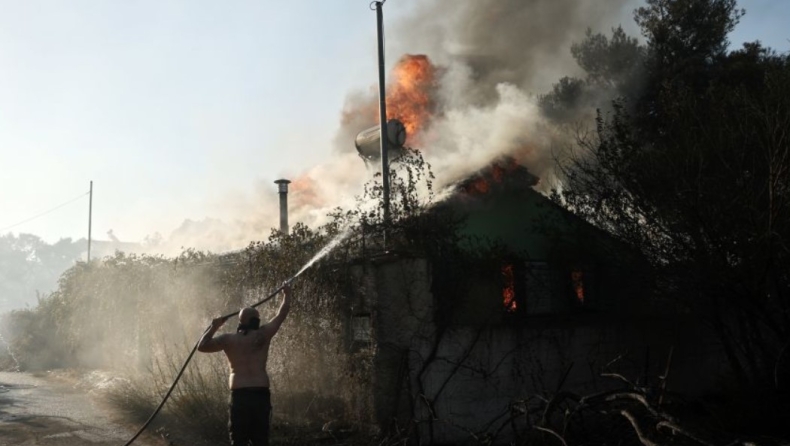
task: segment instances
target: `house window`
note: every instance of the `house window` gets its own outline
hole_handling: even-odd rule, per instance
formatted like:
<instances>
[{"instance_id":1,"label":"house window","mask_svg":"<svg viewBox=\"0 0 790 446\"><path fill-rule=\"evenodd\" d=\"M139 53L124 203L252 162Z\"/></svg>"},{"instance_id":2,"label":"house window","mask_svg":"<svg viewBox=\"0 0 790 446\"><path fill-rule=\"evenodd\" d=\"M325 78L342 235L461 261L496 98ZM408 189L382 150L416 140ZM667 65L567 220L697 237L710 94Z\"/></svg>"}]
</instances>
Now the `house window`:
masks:
<instances>
[{"instance_id":1,"label":"house window","mask_svg":"<svg viewBox=\"0 0 790 446\"><path fill-rule=\"evenodd\" d=\"M530 262L526 264L525 285L525 295L524 297L527 314L545 314L561 312L560 303L557 294L558 289L557 285L558 271L552 268L545 262Z\"/></svg>"},{"instance_id":2,"label":"house window","mask_svg":"<svg viewBox=\"0 0 790 446\"><path fill-rule=\"evenodd\" d=\"M499 298L501 307L507 314L534 315L564 314L592 308L595 300L594 289L594 269L588 265L576 265L560 267L541 261L520 262L516 261L507 261L501 265L500 276L501 295Z\"/></svg>"},{"instance_id":3,"label":"house window","mask_svg":"<svg viewBox=\"0 0 790 446\"><path fill-rule=\"evenodd\" d=\"M503 305L506 312L511 313L515 313L517 309L515 278L514 267L512 264L507 264L502 267L502 278L503 286L502 291Z\"/></svg>"},{"instance_id":4,"label":"house window","mask_svg":"<svg viewBox=\"0 0 790 446\"><path fill-rule=\"evenodd\" d=\"M580 269L575 269L571 271L571 284L575 299L580 304L584 304L585 300L584 277L584 272Z\"/></svg>"},{"instance_id":5,"label":"house window","mask_svg":"<svg viewBox=\"0 0 790 446\"><path fill-rule=\"evenodd\" d=\"M370 342L372 339L372 331L370 315L367 314L354 315L351 320L352 338L353 342Z\"/></svg>"},{"instance_id":6,"label":"house window","mask_svg":"<svg viewBox=\"0 0 790 446\"><path fill-rule=\"evenodd\" d=\"M568 275L570 290L570 297L575 307L582 307L589 308L594 302L594 269L588 265L578 265L571 268Z\"/></svg>"}]
</instances>

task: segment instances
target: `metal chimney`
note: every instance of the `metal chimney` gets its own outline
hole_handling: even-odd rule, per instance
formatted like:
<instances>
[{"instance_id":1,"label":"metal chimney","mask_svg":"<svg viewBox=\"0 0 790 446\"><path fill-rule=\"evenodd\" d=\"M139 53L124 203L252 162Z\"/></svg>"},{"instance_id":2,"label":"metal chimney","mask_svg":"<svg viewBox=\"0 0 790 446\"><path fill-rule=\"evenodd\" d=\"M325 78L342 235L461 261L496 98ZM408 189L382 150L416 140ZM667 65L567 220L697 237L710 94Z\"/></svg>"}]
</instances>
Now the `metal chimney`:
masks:
<instances>
[{"instance_id":1,"label":"metal chimney","mask_svg":"<svg viewBox=\"0 0 790 446\"><path fill-rule=\"evenodd\" d=\"M287 203L288 185L291 181L284 179L280 179L273 182L278 184L279 199L280 205L280 232L285 235L289 235L288 218L288 207Z\"/></svg>"}]
</instances>

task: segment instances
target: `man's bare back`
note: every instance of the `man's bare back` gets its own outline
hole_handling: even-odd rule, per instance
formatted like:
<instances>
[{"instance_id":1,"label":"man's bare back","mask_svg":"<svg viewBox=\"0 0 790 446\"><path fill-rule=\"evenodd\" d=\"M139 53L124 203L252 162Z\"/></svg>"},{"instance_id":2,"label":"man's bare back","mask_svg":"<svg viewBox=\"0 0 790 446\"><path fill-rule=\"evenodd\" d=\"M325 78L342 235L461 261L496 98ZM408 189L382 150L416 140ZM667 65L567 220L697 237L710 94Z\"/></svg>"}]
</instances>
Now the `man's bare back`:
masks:
<instances>
[{"instance_id":1,"label":"man's bare back","mask_svg":"<svg viewBox=\"0 0 790 446\"><path fill-rule=\"evenodd\" d=\"M271 404L269 388L270 383L266 368L271 340L280 328L290 309L290 287L287 282L282 289L284 296L276 316L259 328L260 322L259 312L250 306L239 311L239 328L236 333L214 337L215 332L227 321L223 317L215 318L199 342L197 349L202 352L213 352L224 351L230 365L229 384L230 391L229 412L229 433L231 445L236 446L251 444L257 446L268 445Z\"/></svg>"},{"instance_id":2,"label":"man's bare back","mask_svg":"<svg viewBox=\"0 0 790 446\"><path fill-rule=\"evenodd\" d=\"M265 326L258 330L253 330L246 334L240 333L222 335L216 338L221 344L228 360L230 369L229 380L229 388L233 389L253 387L269 387L269 380L266 367L271 337L267 336Z\"/></svg>"},{"instance_id":3,"label":"man's bare back","mask_svg":"<svg viewBox=\"0 0 790 446\"><path fill-rule=\"evenodd\" d=\"M225 319L221 318L214 319L210 329L204 334L199 343L198 350L202 352L213 352L224 351L230 365L229 384L230 389L269 387L269 379L266 369L269 350L271 340L277 332L288 313L290 308L290 286L283 287L284 297L277 314L272 320L257 329L249 329L230 334L224 334L214 337L214 333L224 324ZM251 320L258 318L258 312L252 308L245 308L239 312L240 327L247 326Z\"/></svg>"}]
</instances>

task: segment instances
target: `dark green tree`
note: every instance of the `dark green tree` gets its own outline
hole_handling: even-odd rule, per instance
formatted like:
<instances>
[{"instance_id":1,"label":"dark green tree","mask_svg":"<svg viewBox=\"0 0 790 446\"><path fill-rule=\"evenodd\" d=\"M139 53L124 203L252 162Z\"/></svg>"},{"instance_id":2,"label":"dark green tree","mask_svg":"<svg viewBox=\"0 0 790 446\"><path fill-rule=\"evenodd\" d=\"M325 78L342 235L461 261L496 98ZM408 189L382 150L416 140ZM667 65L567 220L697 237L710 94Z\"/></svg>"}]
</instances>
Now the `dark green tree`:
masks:
<instances>
[{"instance_id":1,"label":"dark green tree","mask_svg":"<svg viewBox=\"0 0 790 446\"><path fill-rule=\"evenodd\" d=\"M646 48L639 44L636 38L629 37L621 27L613 28L611 37L588 30L584 41L572 45L571 52L575 60L585 73L584 78L565 77L552 87L552 91L540 97L539 102L544 115L556 122L567 123L586 116L597 108L608 108L611 100L617 98L632 98L640 92L643 83Z\"/></svg>"},{"instance_id":2,"label":"dark green tree","mask_svg":"<svg viewBox=\"0 0 790 446\"><path fill-rule=\"evenodd\" d=\"M638 94L616 100L610 113L598 113L596 137L583 139L574 157L564 163L564 182L555 197L576 213L639 250L651 262L653 282L651 290L711 326L720 340L734 374L742 385L781 387L788 386L782 375L790 334L790 259L787 248L790 218L790 60L754 43L729 53L727 36L743 14L732 0L650 0L634 14L647 40L643 84Z\"/></svg>"}]
</instances>

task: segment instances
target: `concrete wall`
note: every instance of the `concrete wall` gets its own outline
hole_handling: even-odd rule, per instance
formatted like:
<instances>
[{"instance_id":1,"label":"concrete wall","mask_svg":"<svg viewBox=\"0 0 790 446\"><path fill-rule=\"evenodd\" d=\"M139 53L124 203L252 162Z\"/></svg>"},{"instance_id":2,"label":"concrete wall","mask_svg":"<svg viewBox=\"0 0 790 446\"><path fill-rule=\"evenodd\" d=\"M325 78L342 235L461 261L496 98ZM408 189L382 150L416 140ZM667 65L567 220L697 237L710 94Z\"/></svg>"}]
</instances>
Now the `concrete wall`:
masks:
<instances>
[{"instance_id":1,"label":"concrete wall","mask_svg":"<svg viewBox=\"0 0 790 446\"><path fill-rule=\"evenodd\" d=\"M599 375L614 358L623 357L608 368L641 385L653 383L664 371L671 346L674 350L668 385L670 390L698 394L714 386L725 368L715 342L709 333L692 321L676 318L596 314L525 316L522 320L496 323L474 324L472 320L443 329L434 322L435 301L431 293L431 266L423 259L400 256L389 256L357 267L355 275L361 283L366 283L359 305L370 309L373 332L373 380L375 417L380 427L387 429L394 425L411 427L414 436L424 443L459 444L477 434L501 430L497 440L506 441L513 433L508 408L535 395L552 395L569 369L562 388L582 394L623 385L610 378L603 378ZM473 292L483 299L501 300L498 290L483 286Z\"/></svg>"},{"instance_id":2,"label":"concrete wall","mask_svg":"<svg viewBox=\"0 0 790 446\"><path fill-rule=\"evenodd\" d=\"M644 385L646 379L655 384L658 375L663 374L670 347L664 340L645 339L660 333L660 329L650 333L632 326L570 325L540 328L520 327L463 327L448 331L439 342L438 353L422 375L417 373L425 364L416 356L412 356L411 380L422 381L425 397L433 403L433 417L423 404L414 417L423 422L420 434L422 441L455 444L469 438L469 433L495 432L504 427L498 440L507 441L514 433L508 408L536 395L549 397L559 389L565 372L569 371L561 388L583 395L610 388L623 388L622 382L599 376L604 370L615 371L637 384ZM700 350L695 352L676 344L668 388L674 391L699 392L715 381L711 375L719 369L715 363L708 363L708 354ZM608 367L607 363L622 355L623 359ZM525 427L523 421L516 421L517 430Z\"/></svg>"},{"instance_id":3,"label":"concrete wall","mask_svg":"<svg viewBox=\"0 0 790 446\"><path fill-rule=\"evenodd\" d=\"M421 348L423 338L431 338L433 334L433 299L430 293L430 267L425 259L392 256L358 265L352 273L364 296L357 300L355 312L370 311L373 337L373 380L375 415L378 424L385 429L397 420L409 415L411 404L408 394L403 391L408 376L409 356Z\"/></svg>"}]
</instances>

